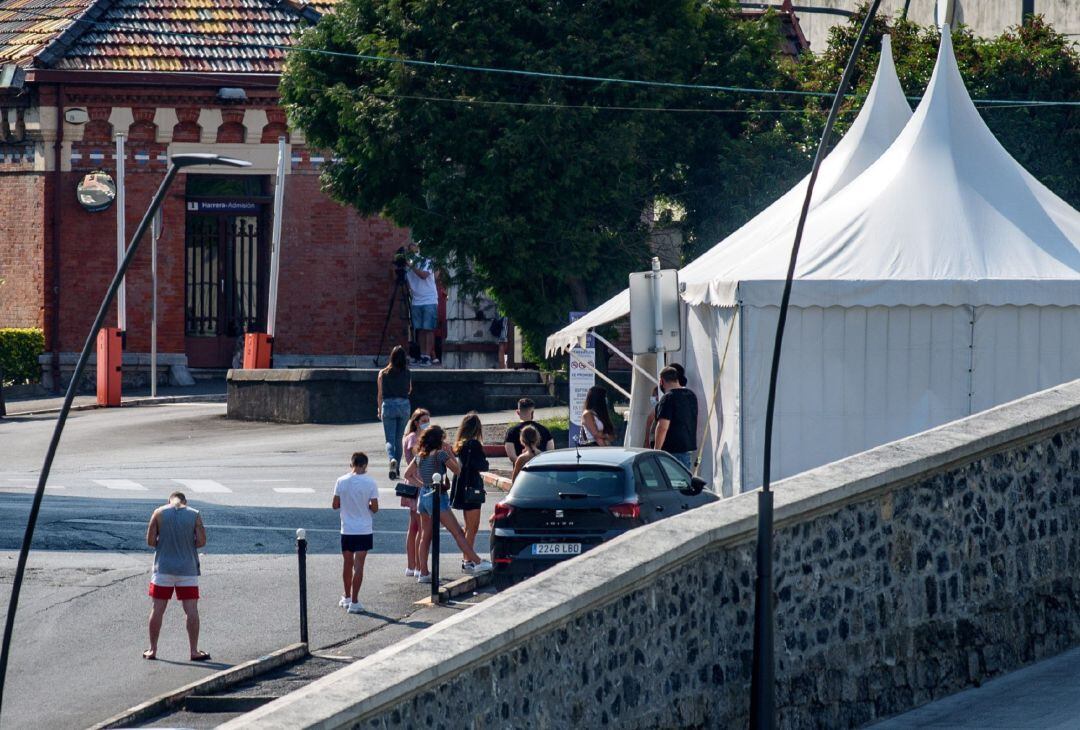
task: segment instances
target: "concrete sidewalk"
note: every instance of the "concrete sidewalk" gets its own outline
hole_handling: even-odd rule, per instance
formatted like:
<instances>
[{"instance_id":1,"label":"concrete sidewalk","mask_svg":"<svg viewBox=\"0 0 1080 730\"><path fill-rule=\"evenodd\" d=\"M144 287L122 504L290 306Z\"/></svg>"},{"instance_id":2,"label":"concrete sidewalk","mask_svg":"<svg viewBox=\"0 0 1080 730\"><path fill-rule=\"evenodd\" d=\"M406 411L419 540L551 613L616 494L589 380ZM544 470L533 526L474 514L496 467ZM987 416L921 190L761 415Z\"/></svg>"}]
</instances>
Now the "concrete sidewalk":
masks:
<instances>
[{"instance_id":1,"label":"concrete sidewalk","mask_svg":"<svg viewBox=\"0 0 1080 730\"><path fill-rule=\"evenodd\" d=\"M956 730L1007 729L1011 730L1080 728L1080 647L989 681L979 687L963 691L871 726L874 730L945 729Z\"/></svg>"},{"instance_id":2,"label":"concrete sidewalk","mask_svg":"<svg viewBox=\"0 0 1080 730\"><path fill-rule=\"evenodd\" d=\"M134 388L123 391L122 402L123 406L148 405L163 403L192 402L202 401L209 402L225 402L227 390L225 380L196 381L194 386L162 386L157 389L157 398L151 399L149 388ZM56 413L63 405L64 393L58 395L50 394L28 398L14 399L5 397L7 416L21 416ZM73 401L72 410L86 410L98 407L95 395L76 395Z\"/></svg>"}]
</instances>

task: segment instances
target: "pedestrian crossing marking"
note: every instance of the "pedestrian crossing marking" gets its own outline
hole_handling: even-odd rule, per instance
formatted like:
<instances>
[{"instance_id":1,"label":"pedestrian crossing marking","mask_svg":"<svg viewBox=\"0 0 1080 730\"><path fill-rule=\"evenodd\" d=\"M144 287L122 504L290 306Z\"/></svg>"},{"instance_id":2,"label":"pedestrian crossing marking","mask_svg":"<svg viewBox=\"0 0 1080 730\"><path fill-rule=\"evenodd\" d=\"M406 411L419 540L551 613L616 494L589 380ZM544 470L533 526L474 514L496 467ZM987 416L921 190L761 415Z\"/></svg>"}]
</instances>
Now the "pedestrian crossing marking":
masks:
<instances>
[{"instance_id":1,"label":"pedestrian crossing marking","mask_svg":"<svg viewBox=\"0 0 1080 730\"><path fill-rule=\"evenodd\" d=\"M135 481L124 479L104 479L102 480L93 480L94 483L112 490L133 491L147 491L147 488Z\"/></svg>"},{"instance_id":2,"label":"pedestrian crossing marking","mask_svg":"<svg viewBox=\"0 0 1080 730\"><path fill-rule=\"evenodd\" d=\"M288 494L307 494L314 493L315 489L304 487L276 487L272 490L277 493Z\"/></svg>"},{"instance_id":3,"label":"pedestrian crossing marking","mask_svg":"<svg viewBox=\"0 0 1080 730\"><path fill-rule=\"evenodd\" d=\"M207 479L174 479L174 481L182 485L193 492L200 493L231 493L232 490L216 481Z\"/></svg>"}]
</instances>

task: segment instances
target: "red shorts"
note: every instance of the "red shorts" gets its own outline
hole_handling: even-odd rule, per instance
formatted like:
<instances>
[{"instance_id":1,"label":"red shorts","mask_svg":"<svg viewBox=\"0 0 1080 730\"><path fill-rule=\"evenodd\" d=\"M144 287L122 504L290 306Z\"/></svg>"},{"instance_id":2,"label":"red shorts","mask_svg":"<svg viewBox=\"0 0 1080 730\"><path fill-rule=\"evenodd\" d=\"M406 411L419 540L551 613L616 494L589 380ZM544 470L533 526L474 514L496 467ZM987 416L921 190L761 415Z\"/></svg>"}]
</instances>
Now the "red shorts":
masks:
<instances>
[{"instance_id":1,"label":"red shorts","mask_svg":"<svg viewBox=\"0 0 1080 730\"><path fill-rule=\"evenodd\" d=\"M152 577L149 587L148 595L154 599L165 600L171 599L175 590L177 600L199 600L198 576L183 576L163 575L155 573Z\"/></svg>"},{"instance_id":2,"label":"red shorts","mask_svg":"<svg viewBox=\"0 0 1080 730\"><path fill-rule=\"evenodd\" d=\"M176 599L181 601L188 600L199 600L199 588L196 586L184 587L186 586L160 586L150 583L148 592L149 596L156 599L165 600L171 599L175 589Z\"/></svg>"}]
</instances>

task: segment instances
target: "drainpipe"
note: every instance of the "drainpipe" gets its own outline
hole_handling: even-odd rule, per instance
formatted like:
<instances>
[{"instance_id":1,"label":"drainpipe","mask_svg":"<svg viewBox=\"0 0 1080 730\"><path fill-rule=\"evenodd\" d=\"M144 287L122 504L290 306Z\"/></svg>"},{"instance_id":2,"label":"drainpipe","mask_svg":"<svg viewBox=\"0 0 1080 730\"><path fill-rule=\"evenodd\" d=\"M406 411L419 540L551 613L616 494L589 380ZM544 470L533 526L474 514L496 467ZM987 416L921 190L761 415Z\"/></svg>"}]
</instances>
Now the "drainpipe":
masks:
<instances>
[{"instance_id":1,"label":"drainpipe","mask_svg":"<svg viewBox=\"0 0 1080 730\"><path fill-rule=\"evenodd\" d=\"M51 243L52 265L52 308L50 320L50 341L53 393L61 393L59 349L60 345L59 331L60 323L60 242L62 218L61 186L62 182L62 148L64 128L64 110L65 104L62 85L55 83L58 125L54 147L53 194L53 217Z\"/></svg>"}]
</instances>

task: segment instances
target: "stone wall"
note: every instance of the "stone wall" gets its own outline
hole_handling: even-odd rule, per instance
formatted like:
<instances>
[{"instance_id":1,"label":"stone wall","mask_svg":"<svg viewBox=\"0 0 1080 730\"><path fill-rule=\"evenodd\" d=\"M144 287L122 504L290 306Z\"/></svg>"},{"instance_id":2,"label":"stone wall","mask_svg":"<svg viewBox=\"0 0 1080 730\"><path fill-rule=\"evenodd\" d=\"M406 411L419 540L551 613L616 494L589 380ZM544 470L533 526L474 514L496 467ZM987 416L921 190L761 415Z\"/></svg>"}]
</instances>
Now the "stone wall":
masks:
<instances>
[{"instance_id":1,"label":"stone wall","mask_svg":"<svg viewBox=\"0 0 1080 730\"><path fill-rule=\"evenodd\" d=\"M1080 381L1074 382L805 473L776 484L776 601L777 703L780 728L855 727L895 714L1080 643L1077 527L1080 516ZM753 617L755 494L743 494L634 531L242 718L224 727L453 727L464 723L472 727L746 727L748 718Z\"/></svg>"}]
</instances>

